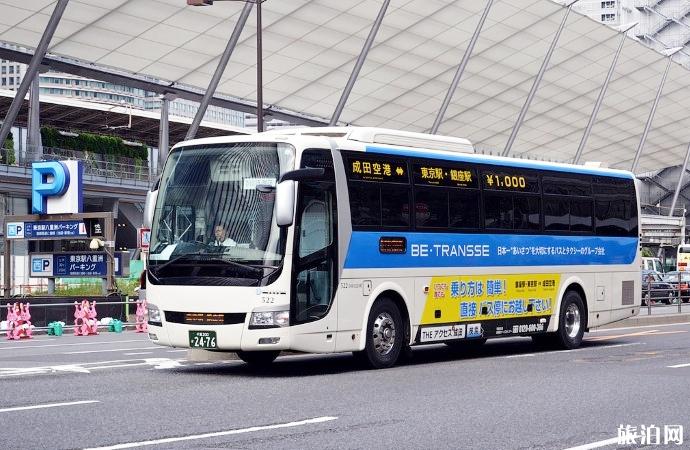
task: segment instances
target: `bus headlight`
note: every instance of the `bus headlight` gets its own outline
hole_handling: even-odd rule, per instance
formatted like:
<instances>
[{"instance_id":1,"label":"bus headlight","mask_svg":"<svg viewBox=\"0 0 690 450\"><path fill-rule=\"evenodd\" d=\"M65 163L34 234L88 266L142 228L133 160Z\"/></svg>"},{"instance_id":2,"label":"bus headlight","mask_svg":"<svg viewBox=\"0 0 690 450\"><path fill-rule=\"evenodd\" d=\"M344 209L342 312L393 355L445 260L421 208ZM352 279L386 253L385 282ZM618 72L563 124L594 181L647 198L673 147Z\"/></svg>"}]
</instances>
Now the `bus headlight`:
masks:
<instances>
[{"instance_id":1,"label":"bus headlight","mask_svg":"<svg viewBox=\"0 0 690 450\"><path fill-rule=\"evenodd\" d=\"M289 311L268 311L266 312L253 312L251 315L249 325L250 328L279 327L284 327L289 325Z\"/></svg>"},{"instance_id":2,"label":"bus headlight","mask_svg":"<svg viewBox=\"0 0 690 450\"><path fill-rule=\"evenodd\" d=\"M157 306L151 304L147 304L148 323L159 326L162 324L162 320L160 311Z\"/></svg>"}]
</instances>

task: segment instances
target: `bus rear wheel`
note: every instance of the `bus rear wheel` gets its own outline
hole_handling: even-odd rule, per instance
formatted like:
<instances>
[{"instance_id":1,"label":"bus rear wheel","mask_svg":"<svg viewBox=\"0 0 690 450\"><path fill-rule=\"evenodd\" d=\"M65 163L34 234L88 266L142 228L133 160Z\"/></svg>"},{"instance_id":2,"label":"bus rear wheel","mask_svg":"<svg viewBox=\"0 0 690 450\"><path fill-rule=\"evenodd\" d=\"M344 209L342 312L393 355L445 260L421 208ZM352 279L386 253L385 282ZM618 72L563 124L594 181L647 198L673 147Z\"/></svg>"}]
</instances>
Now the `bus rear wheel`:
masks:
<instances>
[{"instance_id":1,"label":"bus rear wheel","mask_svg":"<svg viewBox=\"0 0 690 450\"><path fill-rule=\"evenodd\" d=\"M565 349L573 349L579 347L583 338L586 325L586 319L584 303L580 295L575 291L568 291L565 295L562 302L559 315L559 326L555 336L558 347Z\"/></svg>"},{"instance_id":2,"label":"bus rear wheel","mask_svg":"<svg viewBox=\"0 0 690 450\"><path fill-rule=\"evenodd\" d=\"M240 359L251 366L256 367L265 367L270 365L279 355L280 351L238 351L237 354Z\"/></svg>"},{"instance_id":3,"label":"bus rear wheel","mask_svg":"<svg viewBox=\"0 0 690 450\"><path fill-rule=\"evenodd\" d=\"M379 369L391 367L396 363L402 350L405 330L401 314L396 304L388 298L381 298L373 304L367 324L365 350L355 353L356 360L373 369Z\"/></svg>"}]
</instances>

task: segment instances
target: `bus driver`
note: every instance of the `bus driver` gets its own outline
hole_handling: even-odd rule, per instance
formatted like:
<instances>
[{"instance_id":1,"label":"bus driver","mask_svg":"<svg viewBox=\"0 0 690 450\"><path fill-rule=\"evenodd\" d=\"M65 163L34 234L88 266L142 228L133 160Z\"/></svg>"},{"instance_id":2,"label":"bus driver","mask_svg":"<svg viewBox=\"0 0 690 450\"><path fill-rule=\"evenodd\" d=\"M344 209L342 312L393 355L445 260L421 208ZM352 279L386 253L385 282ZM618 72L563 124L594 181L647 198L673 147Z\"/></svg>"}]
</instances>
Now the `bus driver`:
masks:
<instances>
[{"instance_id":1,"label":"bus driver","mask_svg":"<svg viewBox=\"0 0 690 450\"><path fill-rule=\"evenodd\" d=\"M227 233L224 226L218 223L214 228L214 238L210 245L213 246L236 246L236 242L227 236Z\"/></svg>"}]
</instances>

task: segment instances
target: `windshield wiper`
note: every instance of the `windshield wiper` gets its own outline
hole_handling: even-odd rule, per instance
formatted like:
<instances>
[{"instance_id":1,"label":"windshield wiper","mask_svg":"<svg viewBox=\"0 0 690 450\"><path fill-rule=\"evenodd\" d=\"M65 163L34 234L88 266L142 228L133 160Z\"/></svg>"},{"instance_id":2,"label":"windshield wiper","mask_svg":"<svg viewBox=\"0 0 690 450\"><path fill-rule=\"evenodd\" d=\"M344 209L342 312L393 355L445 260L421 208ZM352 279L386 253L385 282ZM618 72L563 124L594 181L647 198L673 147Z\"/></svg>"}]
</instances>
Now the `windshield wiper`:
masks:
<instances>
[{"instance_id":1,"label":"windshield wiper","mask_svg":"<svg viewBox=\"0 0 690 450\"><path fill-rule=\"evenodd\" d=\"M192 253L180 255L171 259L164 263L150 267L151 269L155 268L157 272L161 270L169 265L187 258L191 259L192 258L188 258L195 255L200 255L203 253L201 252L194 252L196 253Z\"/></svg>"},{"instance_id":2,"label":"windshield wiper","mask_svg":"<svg viewBox=\"0 0 690 450\"><path fill-rule=\"evenodd\" d=\"M177 262L188 261L202 264L207 263L215 263L213 264L221 263L247 271L256 276L261 275L261 268L248 264L244 264L230 260L223 259L211 254L203 252L196 252L177 256L162 264L155 267L158 274L161 270L170 265ZM198 258L200 256L203 258Z\"/></svg>"}]
</instances>

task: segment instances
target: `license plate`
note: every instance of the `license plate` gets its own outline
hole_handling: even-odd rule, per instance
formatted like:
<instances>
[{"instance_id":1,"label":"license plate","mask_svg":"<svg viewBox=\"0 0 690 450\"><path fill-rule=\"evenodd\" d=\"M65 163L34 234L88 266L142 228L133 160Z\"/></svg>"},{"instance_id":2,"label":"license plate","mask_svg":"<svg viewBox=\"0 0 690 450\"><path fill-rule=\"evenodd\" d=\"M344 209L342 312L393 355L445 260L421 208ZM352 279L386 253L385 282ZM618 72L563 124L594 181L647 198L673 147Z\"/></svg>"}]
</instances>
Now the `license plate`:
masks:
<instances>
[{"instance_id":1,"label":"license plate","mask_svg":"<svg viewBox=\"0 0 690 450\"><path fill-rule=\"evenodd\" d=\"M189 339L190 347L195 348L200 348L213 349L217 348L216 331L189 331Z\"/></svg>"}]
</instances>

